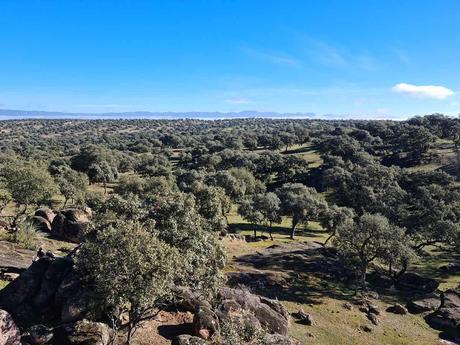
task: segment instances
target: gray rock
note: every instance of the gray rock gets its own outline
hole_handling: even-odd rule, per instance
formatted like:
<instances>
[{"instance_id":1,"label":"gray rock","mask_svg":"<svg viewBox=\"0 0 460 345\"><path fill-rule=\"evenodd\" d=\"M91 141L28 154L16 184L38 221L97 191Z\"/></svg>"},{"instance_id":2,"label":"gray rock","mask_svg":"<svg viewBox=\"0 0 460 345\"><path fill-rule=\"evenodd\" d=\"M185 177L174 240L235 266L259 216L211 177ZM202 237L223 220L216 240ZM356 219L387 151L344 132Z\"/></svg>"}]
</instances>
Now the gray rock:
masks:
<instances>
[{"instance_id":1,"label":"gray rock","mask_svg":"<svg viewBox=\"0 0 460 345\"><path fill-rule=\"evenodd\" d=\"M277 301L259 297L259 296L252 294L248 291L243 289L234 289L226 287L219 290L219 298L222 300L232 300L239 304L243 310L252 312L266 331L270 333L276 333L284 335L288 335L289 321L289 314L285 308Z\"/></svg>"},{"instance_id":2,"label":"gray rock","mask_svg":"<svg viewBox=\"0 0 460 345\"><path fill-rule=\"evenodd\" d=\"M193 327L195 335L204 339L208 339L219 331L219 320L217 316L211 309L204 306L198 306L195 312L193 320Z\"/></svg>"},{"instance_id":3,"label":"gray rock","mask_svg":"<svg viewBox=\"0 0 460 345\"><path fill-rule=\"evenodd\" d=\"M32 299L39 290L40 292L41 283L45 273L52 262L50 259L44 258L35 262L24 272L16 279L0 291L0 307L3 308L13 314L16 314L17 309L23 304L31 304Z\"/></svg>"},{"instance_id":4,"label":"gray rock","mask_svg":"<svg viewBox=\"0 0 460 345\"><path fill-rule=\"evenodd\" d=\"M426 316L425 319L430 326L435 329L447 332L456 336L460 335L459 329L460 321L460 290L450 289L441 294L441 303L439 309L432 313Z\"/></svg>"},{"instance_id":5,"label":"gray rock","mask_svg":"<svg viewBox=\"0 0 460 345\"><path fill-rule=\"evenodd\" d=\"M189 335L180 335L173 339L173 342L172 340L171 345L203 345L206 343L205 340L201 339L201 338Z\"/></svg>"},{"instance_id":6,"label":"gray rock","mask_svg":"<svg viewBox=\"0 0 460 345\"><path fill-rule=\"evenodd\" d=\"M401 290L409 291L413 291L427 293L432 293L439 287L439 282L434 279L421 276L415 273L404 273L398 280L396 287Z\"/></svg>"},{"instance_id":7,"label":"gray rock","mask_svg":"<svg viewBox=\"0 0 460 345\"><path fill-rule=\"evenodd\" d=\"M379 306L374 305L369 303L368 306L368 313L378 315L380 315L380 311L378 307Z\"/></svg>"},{"instance_id":8,"label":"gray rock","mask_svg":"<svg viewBox=\"0 0 460 345\"><path fill-rule=\"evenodd\" d=\"M29 343L35 345L41 345L49 343L52 339L54 335L53 330L52 328L49 328L43 325L36 325L29 328L25 335L23 335L23 340L25 340Z\"/></svg>"},{"instance_id":9,"label":"gray rock","mask_svg":"<svg viewBox=\"0 0 460 345\"><path fill-rule=\"evenodd\" d=\"M379 321L376 314L371 313L370 312L367 316L370 321L375 325L378 325L379 323Z\"/></svg>"},{"instance_id":10,"label":"gray rock","mask_svg":"<svg viewBox=\"0 0 460 345\"><path fill-rule=\"evenodd\" d=\"M391 288L394 283L392 279L386 275L382 273L377 271L373 271L366 276L366 281L370 283L373 286L377 288L386 289Z\"/></svg>"},{"instance_id":11,"label":"gray rock","mask_svg":"<svg viewBox=\"0 0 460 345\"><path fill-rule=\"evenodd\" d=\"M50 222L46 219L40 216L33 216L31 219L32 223L36 225L39 231L46 232L50 232L51 230L51 226Z\"/></svg>"},{"instance_id":12,"label":"gray rock","mask_svg":"<svg viewBox=\"0 0 460 345\"><path fill-rule=\"evenodd\" d=\"M292 315L298 318L300 323L310 326L311 326L315 323L314 322L310 314L306 313L301 309L300 311Z\"/></svg>"},{"instance_id":13,"label":"gray rock","mask_svg":"<svg viewBox=\"0 0 460 345\"><path fill-rule=\"evenodd\" d=\"M11 316L8 312L4 310L0 310L0 345L20 345L21 339L20 331L19 330Z\"/></svg>"},{"instance_id":14,"label":"gray rock","mask_svg":"<svg viewBox=\"0 0 460 345\"><path fill-rule=\"evenodd\" d=\"M441 300L439 295L431 295L431 296L416 300L409 302L408 307L408 309L411 313L416 314L422 313L430 311L433 311L439 308L441 304Z\"/></svg>"},{"instance_id":15,"label":"gray rock","mask_svg":"<svg viewBox=\"0 0 460 345\"><path fill-rule=\"evenodd\" d=\"M67 339L72 345L108 345L111 339L112 331L109 326L103 323L97 322L93 322L86 320L82 320L72 324L64 327Z\"/></svg>"},{"instance_id":16,"label":"gray rock","mask_svg":"<svg viewBox=\"0 0 460 345\"><path fill-rule=\"evenodd\" d=\"M368 325L361 325L360 328L362 330L365 332L369 333L372 332L372 327L371 327Z\"/></svg>"},{"instance_id":17,"label":"gray rock","mask_svg":"<svg viewBox=\"0 0 460 345\"><path fill-rule=\"evenodd\" d=\"M244 289L236 289L224 287L219 290L219 299L224 300L233 300L237 302L243 309L250 310L256 309L260 304L261 302L259 297L255 295Z\"/></svg>"},{"instance_id":18,"label":"gray rock","mask_svg":"<svg viewBox=\"0 0 460 345\"><path fill-rule=\"evenodd\" d=\"M443 271L447 273L459 271L460 269L460 264L456 263L449 263L447 264L440 267L439 266L439 270Z\"/></svg>"},{"instance_id":19,"label":"gray rock","mask_svg":"<svg viewBox=\"0 0 460 345\"><path fill-rule=\"evenodd\" d=\"M353 310L353 308L352 304L351 304L347 302L343 304L343 308L349 310Z\"/></svg>"},{"instance_id":20,"label":"gray rock","mask_svg":"<svg viewBox=\"0 0 460 345\"><path fill-rule=\"evenodd\" d=\"M54 218L56 215L51 209L47 208L40 208L35 211L34 216L36 216L44 218L46 220L51 224L53 222Z\"/></svg>"},{"instance_id":21,"label":"gray rock","mask_svg":"<svg viewBox=\"0 0 460 345\"><path fill-rule=\"evenodd\" d=\"M40 288L38 292L33 299L33 305L37 308L42 310L50 306L53 299L57 291L60 284L65 277L71 272L73 265L72 260L67 258L60 258L58 259L52 260L44 274L41 281Z\"/></svg>"},{"instance_id":22,"label":"gray rock","mask_svg":"<svg viewBox=\"0 0 460 345\"><path fill-rule=\"evenodd\" d=\"M280 314L265 304L261 304L253 311L255 316L260 322L263 328L270 333L277 333L283 335L287 335L288 333L289 324L287 320Z\"/></svg>"},{"instance_id":23,"label":"gray rock","mask_svg":"<svg viewBox=\"0 0 460 345\"><path fill-rule=\"evenodd\" d=\"M300 344L300 343L286 336L285 336L278 334L268 334L264 336L263 340L263 344L266 345L295 345Z\"/></svg>"},{"instance_id":24,"label":"gray rock","mask_svg":"<svg viewBox=\"0 0 460 345\"><path fill-rule=\"evenodd\" d=\"M209 302L202 299L200 295L189 290L191 289L178 286L174 286L173 289L177 300L175 304L179 308L187 311L194 312L198 306L205 306L211 309L211 306Z\"/></svg>"},{"instance_id":25,"label":"gray rock","mask_svg":"<svg viewBox=\"0 0 460 345\"><path fill-rule=\"evenodd\" d=\"M408 313L408 311L405 307L400 304L396 304L392 306L391 306L386 309L387 312L390 312L395 314L404 315Z\"/></svg>"},{"instance_id":26,"label":"gray rock","mask_svg":"<svg viewBox=\"0 0 460 345\"><path fill-rule=\"evenodd\" d=\"M51 227L51 231L52 235L60 239L75 243L79 243L81 235L84 230L88 225L90 221L90 216L85 212L81 210L75 209L70 209L66 210L63 210L56 215L53 220Z\"/></svg>"}]
</instances>

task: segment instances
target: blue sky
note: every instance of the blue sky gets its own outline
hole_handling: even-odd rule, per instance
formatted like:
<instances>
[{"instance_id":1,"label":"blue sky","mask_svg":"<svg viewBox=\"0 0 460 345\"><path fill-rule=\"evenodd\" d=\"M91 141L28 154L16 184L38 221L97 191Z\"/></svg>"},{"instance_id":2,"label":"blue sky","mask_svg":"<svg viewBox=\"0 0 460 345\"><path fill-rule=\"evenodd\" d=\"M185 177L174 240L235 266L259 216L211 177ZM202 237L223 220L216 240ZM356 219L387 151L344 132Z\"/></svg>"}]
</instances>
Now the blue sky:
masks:
<instances>
[{"instance_id":1,"label":"blue sky","mask_svg":"<svg viewBox=\"0 0 460 345\"><path fill-rule=\"evenodd\" d=\"M460 0L364 0L360 1L328 0L279 1L261 0L116 1L0 0L0 108L82 112L167 111L235 111L248 110L290 112L310 112L359 117L398 117L437 112L460 114Z\"/></svg>"}]
</instances>

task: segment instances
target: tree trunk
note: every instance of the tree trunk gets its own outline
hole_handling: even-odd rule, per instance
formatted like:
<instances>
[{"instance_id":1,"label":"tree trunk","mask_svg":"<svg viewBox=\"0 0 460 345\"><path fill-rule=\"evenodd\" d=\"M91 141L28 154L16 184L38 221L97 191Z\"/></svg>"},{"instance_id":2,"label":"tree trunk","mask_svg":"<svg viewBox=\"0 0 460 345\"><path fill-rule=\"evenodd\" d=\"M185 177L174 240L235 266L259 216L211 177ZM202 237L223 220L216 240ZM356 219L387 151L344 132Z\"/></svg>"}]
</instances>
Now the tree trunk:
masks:
<instances>
[{"instance_id":1,"label":"tree trunk","mask_svg":"<svg viewBox=\"0 0 460 345\"><path fill-rule=\"evenodd\" d=\"M366 276L367 268L367 264L362 264L361 271L361 285L364 290L366 287Z\"/></svg>"},{"instance_id":2,"label":"tree trunk","mask_svg":"<svg viewBox=\"0 0 460 345\"><path fill-rule=\"evenodd\" d=\"M273 242L272 229L272 223L270 220L269 225L269 230L268 228L270 238Z\"/></svg>"},{"instance_id":3,"label":"tree trunk","mask_svg":"<svg viewBox=\"0 0 460 345\"><path fill-rule=\"evenodd\" d=\"M103 183L104 191L105 196L107 193L107 188L105 179L104 179Z\"/></svg>"},{"instance_id":4,"label":"tree trunk","mask_svg":"<svg viewBox=\"0 0 460 345\"><path fill-rule=\"evenodd\" d=\"M257 231L256 224L253 224L254 228L253 232L254 230L254 238L258 237L257 236Z\"/></svg>"},{"instance_id":5,"label":"tree trunk","mask_svg":"<svg viewBox=\"0 0 460 345\"><path fill-rule=\"evenodd\" d=\"M12 227L16 228L17 224L18 221L20 217L26 213L27 209L27 205L24 205L24 209L23 210L18 212L14 218L13 217Z\"/></svg>"},{"instance_id":6,"label":"tree trunk","mask_svg":"<svg viewBox=\"0 0 460 345\"><path fill-rule=\"evenodd\" d=\"M292 221L292 226L291 230L290 239L294 239L296 227L298 223L298 221L294 220L294 217Z\"/></svg>"},{"instance_id":7,"label":"tree trunk","mask_svg":"<svg viewBox=\"0 0 460 345\"><path fill-rule=\"evenodd\" d=\"M131 345L134 335L137 329L138 325L140 321L137 317L133 317L134 320L132 321L130 320L128 324L128 332L126 341L126 345ZM134 314L130 313L130 318Z\"/></svg>"},{"instance_id":8,"label":"tree trunk","mask_svg":"<svg viewBox=\"0 0 460 345\"><path fill-rule=\"evenodd\" d=\"M323 245L326 246L329 241L335 236L335 233L331 233L333 234L329 234L331 235L329 236L328 237L325 241Z\"/></svg>"},{"instance_id":9,"label":"tree trunk","mask_svg":"<svg viewBox=\"0 0 460 345\"><path fill-rule=\"evenodd\" d=\"M63 208L65 208L67 204L68 200L67 196L66 198L65 196L64 205L63 203Z\"/></svg>"}]
</instances>

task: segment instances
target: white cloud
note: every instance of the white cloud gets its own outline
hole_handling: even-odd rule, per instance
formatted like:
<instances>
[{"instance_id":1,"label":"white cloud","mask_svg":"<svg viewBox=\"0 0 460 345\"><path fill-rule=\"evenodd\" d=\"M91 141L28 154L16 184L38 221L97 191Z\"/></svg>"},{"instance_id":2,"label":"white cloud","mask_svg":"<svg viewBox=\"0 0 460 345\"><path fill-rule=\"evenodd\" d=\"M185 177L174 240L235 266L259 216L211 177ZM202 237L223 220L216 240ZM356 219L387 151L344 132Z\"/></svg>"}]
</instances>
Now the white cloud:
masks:
<instances>
[{"instance_id":1,"label":"white cloud","mask_svg":"<svg viewBox=\"0 0 460 345\"><path fill-rule=\"evenodd\" d=\"M415 97L422 98L428 98L441 100L453 95L455 95L453 91L443 86L425 85L415 85L404 83L399 83L392 88L393 91L399 93L404 94Z\"/></svg>"},{"instance_id":2,"label":"white cloud","mask_svg":"<svg viewBox=\"0 0 460 345\"><path fill-rule=\"evenodd\" d=\"M235 104L247 104L251 103L248 99L244 98L236 97L234 98L226 99L225 101L226 103Z\"/></svg>"}]
</instances>

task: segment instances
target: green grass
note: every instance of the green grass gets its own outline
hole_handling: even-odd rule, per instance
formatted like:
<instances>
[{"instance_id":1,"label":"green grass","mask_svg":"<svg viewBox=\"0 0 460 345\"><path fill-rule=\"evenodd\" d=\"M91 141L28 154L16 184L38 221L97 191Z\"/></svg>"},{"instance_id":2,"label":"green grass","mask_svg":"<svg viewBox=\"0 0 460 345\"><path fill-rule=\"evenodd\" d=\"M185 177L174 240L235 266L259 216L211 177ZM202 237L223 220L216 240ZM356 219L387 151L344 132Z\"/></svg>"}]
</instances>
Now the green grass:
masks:
<instances>
[{"instance_id":1,"label":"green grass","mask_svg":"<svg viewBox=\"0 0 460 345\"><path fill-rule=\"evenodd\" d=\"M269 236L268 230L259 225L249 223L242 218L237 212L237 205L233 205L231 210L227 216L230 226L239 233L245 235L253 235L255 227L258 236L262 235ZM305 242L306 241L315 241L324 242L328 235L321 227L319 223L314 221L309 222L307 227L301 224L297 226L296 230L295 241ZM282 222L279 224L273 224L272 231L273 241L269 240L263 242L264 244L260 242L252 243L258 246L268 246L276 242L293 242L290 238L291 221L291 217L282 217Z\"/></svg>"},{"instance_id":2,"label":"green grass","mask_svg":"<svg viewBox=\"0 0 460 345\"><path fill-rule=\"evenodd\" d=\"M428 255L417 258L419 259L411 265L411 270L425 276L433 278L439 281L440 283L439 289L443 290L456 287L460 285L460 271L454 272L445 272L439 269L440 267L450 263L458 263L460 259L460 255L456 249L452 247L436 247L433 246L425 248Z\"/></svg>"},{"instance_id":3,"label":"green grass","mask_svg":"<svg viewBox=\"0 0 460 345\"><path fill-rule=\"evenodd\" d=\"M275 264L272 268L260 269L256 271L276 276L282 280L294 274L298 276L298 281L287 281L287 285L279 295L279 301L292 313L297 312L301 309L310 314L315 322L315 326L307 326L297 323L293 318L290 329L290 335L295 338L307 344L312 343L319 345L382 345L431 345L439 343L439 332L429 327L421 315L398 315L385 312L386 308L393 303L405 303L404 297L397 294L382 295L380 300L375 302L383 312L379 319L379 325L374 327L356 305L351 311L342 307L346 301L352 301L355 297L352 290L341 283L325 279L318 275L300 271L290 272ZM258 253L263 255L264 249L274 244L303 242L308 241L324 241L327 235L316 222L310 222L307 228L300 226L294 241L289 239L290 218L284 216L282 223L275 225L273 234L274 240L247 243L243 242L224 242L230 259L225 272L252 270L243 266L235 259L239 256ZM453 274L443 274L438 268L448 263L459 262L460 256L454 249L431 247L427 248L428 256L421 257L408 269L424 276L432 277L440 281L440 289L455 287L460 283L460 272ZM241 228L240 233L245 234L253 234L254 225L243 220L237 213L235 204L228 216L231 225ZM373 329L371 333L366 333L359 328L363 325L370 325Z\"/></svg>"},{"instance_id":4,"label":"green grass","mask_svg":"<svg viewBox=\"0 0 460 345\"><path fill-rule=\"evenodd\" d=\"M10 282L6 280L0 279L0 290L1 290L7 286Z\"/></svg>"}]
</instances>

